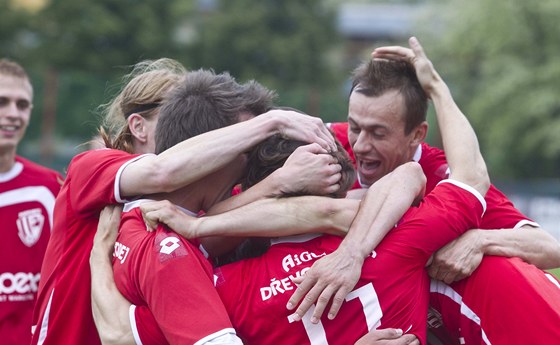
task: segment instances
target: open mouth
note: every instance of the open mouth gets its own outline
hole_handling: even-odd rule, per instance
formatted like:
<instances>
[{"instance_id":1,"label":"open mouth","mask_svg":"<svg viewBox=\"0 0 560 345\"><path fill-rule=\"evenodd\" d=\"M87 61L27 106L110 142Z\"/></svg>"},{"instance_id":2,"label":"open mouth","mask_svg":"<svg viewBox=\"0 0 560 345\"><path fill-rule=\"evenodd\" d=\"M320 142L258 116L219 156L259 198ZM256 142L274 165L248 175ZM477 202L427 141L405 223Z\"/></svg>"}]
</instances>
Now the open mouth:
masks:
<instances>
[{"instance_id":1,"label":"open mouth","mask_svg":"<svg viewBox=\"0 0 560 345\"><path fill-rule=\"evenodd\" d=\"M381 164L381 161L377 160L359 160L359 162L358 167L360 172L364 177L368 177L375 174L378 170Z\"/></svg>"}]
</instances>

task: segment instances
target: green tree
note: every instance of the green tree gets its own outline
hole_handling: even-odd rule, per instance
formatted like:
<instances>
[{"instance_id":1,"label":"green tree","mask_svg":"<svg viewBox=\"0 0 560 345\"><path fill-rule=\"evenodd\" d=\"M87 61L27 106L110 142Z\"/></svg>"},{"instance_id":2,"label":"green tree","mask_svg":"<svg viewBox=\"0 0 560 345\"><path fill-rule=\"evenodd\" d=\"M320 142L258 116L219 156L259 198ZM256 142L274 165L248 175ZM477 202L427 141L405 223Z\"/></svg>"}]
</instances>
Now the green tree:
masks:
<instances>
[{"instance_id":1,"label":"green tree","mask_svg":"<svg viewBox=\"0 0 560 345\"><path fill-rule=\"evenodd\" d=\"M450 82L453 92L462 108L472 121L478 133L482 149L494 177L558 177L560 169L560 101L560 65L557 60L560 53L558 42L560 30L556 20L560 15L560 2L553 0L498 0L490 1L478 0L464 1L455 0L448 2L437 1L438 31L426 44L436 65Z\"/></svg>"},{"instance_id":2,"label":"green tree","mask_svg":"<svg viewBox=\"0 0 560 345\"><path fill-rule=\"evenodd\" d=\"M219 72L227 71L241 80L256 79L269 87L277 89L280 95L280 103L296 107L314 114L327 112L327 102L331 97L330 90L336 89L338 95L340 82L339 75L329 60L331 49L338 41L334 24L334 8L325 6L322 0L261 0L225 0L216 2L217 6L212 12L200 17L196 24L198 35L189 55L193 57L195 65L214 69ZM340 103L344 104L344 98Z\"/></svg>"}]
</instances>

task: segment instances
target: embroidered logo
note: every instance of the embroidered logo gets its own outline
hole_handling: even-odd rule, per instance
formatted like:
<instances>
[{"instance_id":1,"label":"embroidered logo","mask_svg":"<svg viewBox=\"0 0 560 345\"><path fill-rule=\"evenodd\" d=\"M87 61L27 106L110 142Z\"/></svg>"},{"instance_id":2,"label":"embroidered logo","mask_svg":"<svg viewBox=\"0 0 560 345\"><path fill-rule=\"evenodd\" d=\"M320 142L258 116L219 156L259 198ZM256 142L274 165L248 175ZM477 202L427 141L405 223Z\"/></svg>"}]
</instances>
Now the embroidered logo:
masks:
<instances>
[{"instance_id":1,"label":"embroidered logo","mask_svg":"<svg viewBox=\"0 0 560 345\"><path fill-rule=\"evenodd\" d=\"M40 208L35 208L29 210L23 211L18 214L18 218L16 222L18 229L18 234L23 243L28 247L35 245L40 237L43 227L45 220L45 218Z\"/></svg>"}]
</instances>

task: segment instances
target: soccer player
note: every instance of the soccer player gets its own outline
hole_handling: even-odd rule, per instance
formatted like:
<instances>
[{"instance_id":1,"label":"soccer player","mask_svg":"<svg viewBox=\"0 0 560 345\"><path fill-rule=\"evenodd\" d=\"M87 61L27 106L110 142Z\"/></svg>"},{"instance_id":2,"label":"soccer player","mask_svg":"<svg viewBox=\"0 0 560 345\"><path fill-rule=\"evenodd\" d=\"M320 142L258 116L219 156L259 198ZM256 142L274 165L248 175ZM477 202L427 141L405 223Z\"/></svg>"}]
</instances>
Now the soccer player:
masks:
<instances>
[{"instance_id":1,"label":"soccer player","mask_svg":"<svg viewBox=\"0 0 560 345\"><path fill-rule=\"evenodd\" d=\"M30 161L16 154L17 148L27 129L33 106L33 89L26 71L18 63L5 59L0 59L0 218L2 222L2 240L0 244L0 338L4 344L29 344L31 337L31 329L33 308L39 283L41 266L51 231L55 198L60 189L62 178L59 173Z\"/></svg>"},{"instance_id":2,"label":"soccer player","mask_svg":"<svg viewBox=\"0 0 560 345\"><path fill-rule=\"evenodd\" d=\"M162 59L140 63L133 71L122 91L109 105L106 118L111 123L117 124L109 134L101 132L109 149L91 150L77 156L69 164L67 177L55 204L53 230L41 271L42 276L34 318L35 329L32 344L99 344L100 340L94 322L91 309L91 285L88 261L100 212L106 205L123 202L136 196L176 190L197 180L223 167L255 144L276 133L306 141L318 143L317 148L319 152L334 149L334 141L320 119L286 111L272 111L250 120L220 130L209 132L178 144L157 155L151 154L155 149L154 135L160 108L167 92L175 87L185 74L184 68L172 60Z\"/></svg>"},{"instance_id":3,"label":"soccer player","mask_svg":"<svg viewBox=\"0 0 560 345\"><path fill-rule=\"evenodd\" d=\"M341 238L330 235L306 235L276 239L264 255L222 266L215 270L217 288L239 335L248 344L272 343L291 344L352 344L370 330L380 327L395 327L414 335L424 344L426 340L426 313L428 305L429 278L424 267L430 256L435 250L479 222L485 207L483 196L490 183L475 135L467 120L454 103L445 84L433 69L414 38L411 42L417 59L416 66L419 78L435 103L444 142L452 169L450 179L442 182L422 202L419 207L410 209L396 228L391 231L383 241L382 222L371 206L374 199L366 197L362 207L372 212L363 213L353 220L359 202L351 200L317 199L297 199L301 204L297 207L286 206L295 200L285 199L277 202L290 212L269 211L270 202L258 202L221 215L195 219L183 226L176 220L178 213L171 216L147 210L146 216L184 230L192 228L195 235L221 234L240 228L245 236L250 229L277 229L278 224L271 220L273 215L282 215L289 219L295 216L291 212L301 213L306 205L322 204L331 213L341 217L335 223L350 229L346 238L360 242L354 255L365 259L358 285L348 296L335 320L324 318L314 320L312 311L307 313L301 323L297 314L292 314L284 307L296 285L293 281L304 275L314 262L325 255L340 250ZM269 152L275 153L279 150L266 147L256 157L266 157ZM363 250L380 242L374 253ZM419 168L416 163L409 163L403 168L414 167ZM350 202L354 202L352 212L348 212ZM339 274L340 270L332 270L331 275ZM264 172L258 164L255 170ZM364 218L369 226L363 228ZM221 232L216 232L216 227L221 227ZM258 176L249 172L248 176Z\"/></svg>"},{"instance_id":4,"label":"soccer player","mask_svg":"<svg viewBox=\"0 0 560 345\"><path fill-rule=\"evenodd\" d=\"M355 72L349 107L349 123L331 125L340 140L345 141L347 148L353 149L357 161L359 179L363 185L367 185L403 162L414 160L420 162L427 177L427 192L449 173L444 153L422 142L427 129L426 116L426 98L412 72L406 63L374 59L358 68ZM479 229L505 229L501 231L472 230L439 251L430 268L431 275L448 283L465 277L472 273L485 255L517 256L542 268L556 267L560 264L558 242L517 210L507 198L492 185L486 196L488 207ZM312 269L306 282L290 301L293 306L304 296L315 280L320 280L307 300L313 301L321 294L324 301L336 293L339 300L354 283L344 275L330 281L320 278L321 272ZM385 47L374 50L374 58L406 59L408 51L393 47ZM440 328L442 322L441 318L449 319L452 313L457 320L462 317L456 308L448 311L439 309L432 316L432 326ZM315 315L320 315L326 303L320 302ZM305 303L297 312L302 315L310 303ZM433 293L440 294L451 289L434 289ZM472 286L473 291L485 288ZM331 309L332 315L336 315L336 310ZM447 303L437 303L445 307Z\"/></svg>"}]
</instances>

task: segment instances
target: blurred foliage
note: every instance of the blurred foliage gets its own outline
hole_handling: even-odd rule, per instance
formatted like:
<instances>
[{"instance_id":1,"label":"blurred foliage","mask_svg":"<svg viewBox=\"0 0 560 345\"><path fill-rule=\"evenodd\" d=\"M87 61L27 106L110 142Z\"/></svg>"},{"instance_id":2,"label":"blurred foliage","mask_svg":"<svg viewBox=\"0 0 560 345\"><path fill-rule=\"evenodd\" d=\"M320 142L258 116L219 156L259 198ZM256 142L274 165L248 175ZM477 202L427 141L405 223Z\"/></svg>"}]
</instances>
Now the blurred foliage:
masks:
<instances>
[{"instance_id":1,"label":"blurred foliage","mask_svg":"<svg viewBox=\"0 0 560 345\"><path fill-rule=\"evenodd\" d=\"M198 18L196 22L198 37L189 50L195 65L213 69L218 72L228 71L240 80L255 79L272 89L276 89L280 96L279 103L297 108L313 114L326 116L327 111L332 113L333 109L324 95L338 89L342 78L333 64L329 64L330 51L340 45L334 25L334 9L324 6L323 0L290 1L274 0L228 0L218 2L218 8L210 14ZM340 105L339 111L344 112L344 98L339 96ZM342 120L345 114L340 114Z\"/></svg>"},{"instance_id":2,"label":"blurred foliage","mask_svg":"<svg viewBox=\"0 0 560 345\"><path fill-rule=\"evenodd\" d=\"M0 55L12 58L23 64L31 75L35 90L35 104L33 118L24 142L36 141L40 134L41 120L49 110L44 102L45 97L56 97L56 133L57 137L85 141L91 137L99 122L94 113L97 106L108 101L118 90L118 79L129 71L129 67L140 60L158 58L164 56L177 59L191 69L212 68L218 72L228 71L240 80L256 79L268 87L277 89L281 97L278 102L317 114L329 113L341 120L344 119L345 99L340 90L341 76L329 61L332 57L329 51L338 44L334 21L334 11L320 0L298 1L268 0L264 1L248 0L95 0L0 0Z\"/></svg>"},{"instance_id":3,"label":"blurred foliage","mask_svg":"<svg viewBox=\"0 0 560 345\"><path fill-rule=\"evenodd\" d=\"M240 81L255 79L280 93L279 104L292 106L330 121L345 120L347 99L344 88L348 73L349 46L338 36L335 25L336 10L341 0L22 0L0 0L0 54L21 62L31 74L36 92L34 113L26 141L38 141L46 99L56 98L56 136L85 142L93 134L98 122L93 113L98 105L107 102L118 89L119 78L129 71L129 66L141 60L165 56L177 59L191 69L212 68L218 72L228 71ZM559 31L560 2L556 0L496 0L492 1L394 0L386 3L424 3L435 9L415 30L438 69L449 84L458 103L474 124L493 177L557 177L560 170L560 66L555 59L560 56Z\"/></svg>"},{"instance_id":4,"label":"blurred foliage","mask_svg":"<svg viewBox=\"0 0 560 345\"><path fill-rule=\"evenodd\" d=\"M560 27L557 22L560 15L560 2L556 0L478 0L464 1L454 0L450 1L430 1L436 5L435 20L423 42L432 60L451 87L456 99L475 127L492 176L511 178L558 178L560 169L560 65L558 61L560 54Z\"/></svg>"}]
</instances>

